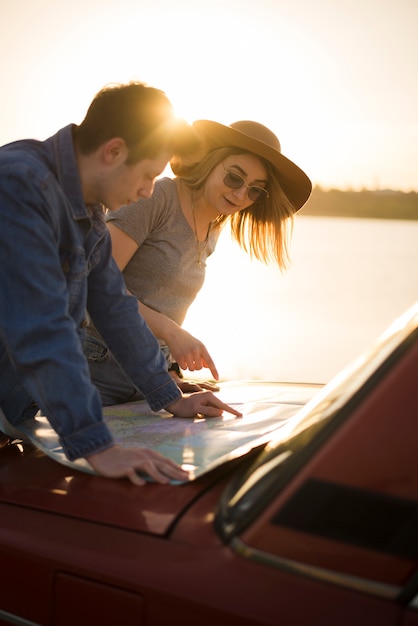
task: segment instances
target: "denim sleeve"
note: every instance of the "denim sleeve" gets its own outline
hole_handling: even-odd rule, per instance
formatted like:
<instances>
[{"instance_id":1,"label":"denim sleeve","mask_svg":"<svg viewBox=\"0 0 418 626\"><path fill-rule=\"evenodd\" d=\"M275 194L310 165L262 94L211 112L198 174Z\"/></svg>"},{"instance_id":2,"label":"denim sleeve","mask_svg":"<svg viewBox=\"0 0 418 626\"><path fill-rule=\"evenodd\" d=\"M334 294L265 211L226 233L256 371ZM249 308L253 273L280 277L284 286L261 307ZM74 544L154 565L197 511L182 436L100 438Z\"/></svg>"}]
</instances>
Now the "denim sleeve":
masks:
<instances>
[{"instance_id":1,"label":"denim sleeve","mask_svg":"<svg viewBox=\"0 0 418 626\"><path fill-rule=\"evenodd\" d=\"M4 371L14 377L44 413L58 434L65 452L70 460L105 449L114 442L103 420L99 394L91 383L87 363L83 354L77 324L77 316L71 315L67 284L58 251L60 225L58 215L63 203L62 193L58 193L57 186L37 178L29 168L19 168L15 162L11 168L6 165L0 166L0 261L1 275L0 298L0 350L3 354ZM14 390L7 387L7 376L0 379L0 394L10 402ZM12 411L16 423L20 414Z\"/></svg>"},{"instance_id":2,"label":"denim sleeve","mask_svg":"<svg viewBox=\"0 0 418 626\"><path fill-rule=\"evenodd\" d=\"M127 294L123 277L111 255L111 241L107 230L102 244L103 248L96 266L92 268L89 278L88 301L88 312L95 326L105 341L114 356L135 385L143 394L152 409L158 411L181 397L181 392L167 371L167 362L162 354L157 340L138 311L138 304L136 298Z\"/></svg>"}]
</instances>

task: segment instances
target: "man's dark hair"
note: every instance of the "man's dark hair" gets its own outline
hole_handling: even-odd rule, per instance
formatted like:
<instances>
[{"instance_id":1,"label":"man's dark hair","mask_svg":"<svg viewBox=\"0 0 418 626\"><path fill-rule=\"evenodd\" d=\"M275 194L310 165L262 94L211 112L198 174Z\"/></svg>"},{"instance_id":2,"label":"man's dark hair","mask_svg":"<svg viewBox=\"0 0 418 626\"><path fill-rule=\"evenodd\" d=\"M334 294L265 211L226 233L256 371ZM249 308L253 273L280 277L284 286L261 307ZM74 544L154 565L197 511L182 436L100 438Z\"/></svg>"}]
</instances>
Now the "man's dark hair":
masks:
<instances>
[{"instance_id":1,"label":"man's dark hair","mask_svg":"<svg viewBox=\"0 0 418 626\"><path fill-rule=\"evenodd\" d=\"M163 150L172 154L193 149L194 145L190 129L188 125L174 117L173 106L163 91L138 82L131 82L123 85L111 85L104 88L95 96L82 123L74 128L74 138L81 153L87 155L98 149L100 145L113 138L118 137L124 140L129 150L128 165L145 158L156 158Z\"/></svg>"}]
</instances>

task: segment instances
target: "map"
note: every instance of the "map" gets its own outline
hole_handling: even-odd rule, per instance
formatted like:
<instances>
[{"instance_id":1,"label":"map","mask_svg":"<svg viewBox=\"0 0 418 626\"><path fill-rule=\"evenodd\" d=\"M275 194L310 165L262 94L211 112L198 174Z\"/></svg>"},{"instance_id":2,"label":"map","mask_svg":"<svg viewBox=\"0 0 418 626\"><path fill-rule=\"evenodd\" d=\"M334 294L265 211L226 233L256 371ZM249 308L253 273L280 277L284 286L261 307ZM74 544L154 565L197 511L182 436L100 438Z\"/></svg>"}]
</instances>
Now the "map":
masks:
<instances>
[{"instance_id":1,"label":"map","mask_svg":"<svg viewBox=\"0 0 418 626\"><path fill-rule=\"evenodd\" d=\"M225 412L221 418L176 418L164 411L153 412L145 401L110 406L103 409L104 419L117 443L123 446L134 446L151 448L170 458L188 471L190 481L227 461L242 455L251 449L266 442L316 395L322 385L291 384L255 381L239 381L219 384L221 390L215 394L223 401L243 413L240 419ZM85 459L70 461L66 458L57 435L50 425L46 417L38 414L35 419L28 420L18 427L23 437L58 462L94 474L93 470Z\"/></svg>"}]
</instances>

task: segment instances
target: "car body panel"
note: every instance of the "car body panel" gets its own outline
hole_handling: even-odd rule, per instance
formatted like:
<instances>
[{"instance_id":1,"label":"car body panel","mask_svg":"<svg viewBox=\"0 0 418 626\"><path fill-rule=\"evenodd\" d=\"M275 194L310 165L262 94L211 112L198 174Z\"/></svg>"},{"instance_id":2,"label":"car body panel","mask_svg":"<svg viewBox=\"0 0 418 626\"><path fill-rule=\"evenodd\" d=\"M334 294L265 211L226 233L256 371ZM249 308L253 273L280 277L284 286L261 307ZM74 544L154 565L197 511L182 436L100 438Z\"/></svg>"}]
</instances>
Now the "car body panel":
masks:
<instances>
[{"instance_id":1,"label":"car body panel","mask_svg":"<svg viewBox=\"0 0 418 626\"><path fill-rule=\"evenodd\" d=\"M343 604L352 605L344 618L340 614L338 623L342 626L362 617L371 617L367 623L394 624L400 613L400 608L367 596L355 601L356 593L338 587L314 581L255 563L242 557L236 557L229 547L210 540L209 545L189 546L183 542L169 541L123 530L97 526L80 520L57 520L42 511L32 511L18 530L15 526L16 516L14 511L1 507L2 531L2 563L7 573L8 597L2 596L2 608L10 613L18 614L39 624L60 624L77 610L77 624L87 624L98 597L105 602L107 615L125 624L134 605L139 611L144 599L145 624L164 624L177 619L184 625L217 623L226 624L277 624L277 616L286 615L286 624L306 623L324 610L317 600L327 594L327 616L335 622ZM5 552L3 543L6 532L9 540L9 558L3 558ZM89 597L86 610L80 610L82 597ZM71 597L77 605L67 612L68 601ZM131 601L124 605L126 594L132 594ZM370 621L378 617L380 622Z\"/></svg>"},{"instance_id":2,"label":"car body panel","mask_svg":"<svg viewBox=\"0 0 418 626\"><path fill-rule=\"evenodd\" d=\"M13 445L1 450L0 477L0 501L18 505L27 506L68 516L86 519L92 522L112 525L151 534L164 535L184 509L227 470L225 466L200 479L180 486L148 484L140 490L127 482L119 480L114 481L75 470L55 462L41 452L26 444Z\"/></svg>"},{"instance_id":3,"label":"car body panel","mask_svg":"<svg viewBox=\"0 0 418 626\"><path fill-rule=\"evenodd\" d=\"M394 368L390 370L368 397L341 426L337 434L324 444L319 452L303 469L298 476L242 538L247 545L279 555L283 558L298 560L323 568L335 567L335 551L339 554L338 565L340 570L350 575L369 578L391 585L401 585L418 566L418 526L403 529L402 525L412 524L410 516L418 522L418 492L418 449L417 430L418 384L406 373L418 370L418 342ZM310 509L293 513L291 518L276 514L296 495ZM400 532L407 533L411 540L414 531L417 546L393 544ZM330 494L322 494L327 485L338 485ZM338 510L331 519L331 505L338 506ZM346 537L342 542L335 539L338 535ZM320 521L321 516L326 515L326 524ZM322 500L320 506L313 500Z\"/></svg>"}]
</instances>

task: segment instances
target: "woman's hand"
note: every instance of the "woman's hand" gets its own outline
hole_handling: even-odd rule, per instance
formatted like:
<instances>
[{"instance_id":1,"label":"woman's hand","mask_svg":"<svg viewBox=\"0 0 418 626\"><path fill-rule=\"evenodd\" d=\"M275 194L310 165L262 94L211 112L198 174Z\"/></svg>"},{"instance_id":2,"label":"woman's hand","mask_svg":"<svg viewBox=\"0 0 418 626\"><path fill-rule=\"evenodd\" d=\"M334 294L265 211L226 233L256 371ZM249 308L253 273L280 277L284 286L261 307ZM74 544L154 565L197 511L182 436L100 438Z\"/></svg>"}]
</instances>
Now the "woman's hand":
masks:
<instances>
[{"instance_id":1,"label":"woman's hand","mask_svg":"<svg viewBox=\"0 0 418 626\"><path fill-rule=\"evenodd\" d=\"M171 354L181 369L192 371L208 368L215 380L219 380L219 374L213 360L206 347L202 342L186 331L173 320L138 301L139 312L143 316L149 327L155 336L163 341L168 347Z\"/></svg>"},{"instance_id":2,"label":"woman's hand","mask_svg":"<svg viewBox=\"0 0 418 626\"><path fill-rule=\"evenodd\" d=\"M164 408L176 417L191 418L200 415L207 417L220 417L224 411L228 412L238 417L243 417L241 413L223 402L210 391L203 391L194 393L189 396L184 396Z\"/></svg>"},{"instance_id":3,"label":"woman's hand","mask_svg":"<svg viewBox=\"0 0 418 626\"><path fill-rule=\"evenodd\" d=\"M208 351L203 343L179 326L170 326L170 335L167 334L165 338L171 354L182 370L187 370L191 371L200 370L207 367L215 380L219 380L219 375L213 360Z\"/></svg>"},{"instance_id":4,"label":"woman's hand","mask_svg":"<svg viewBox=\"0 0 418 626\"><path fill-rule=\"evenodd\" d=\"M86 459L94 470L101 476L109 478L120 478L127 477L134 485L141 486L146 485L146 480L140 476L145 474L158 483L163 484L169 483L171 479L183 481L188 480L188 473L171 460L163 456L159 452L144 448L131 448L114 445L111 447L97 453L87 456Z\"/></svg>"}]
</instances>

